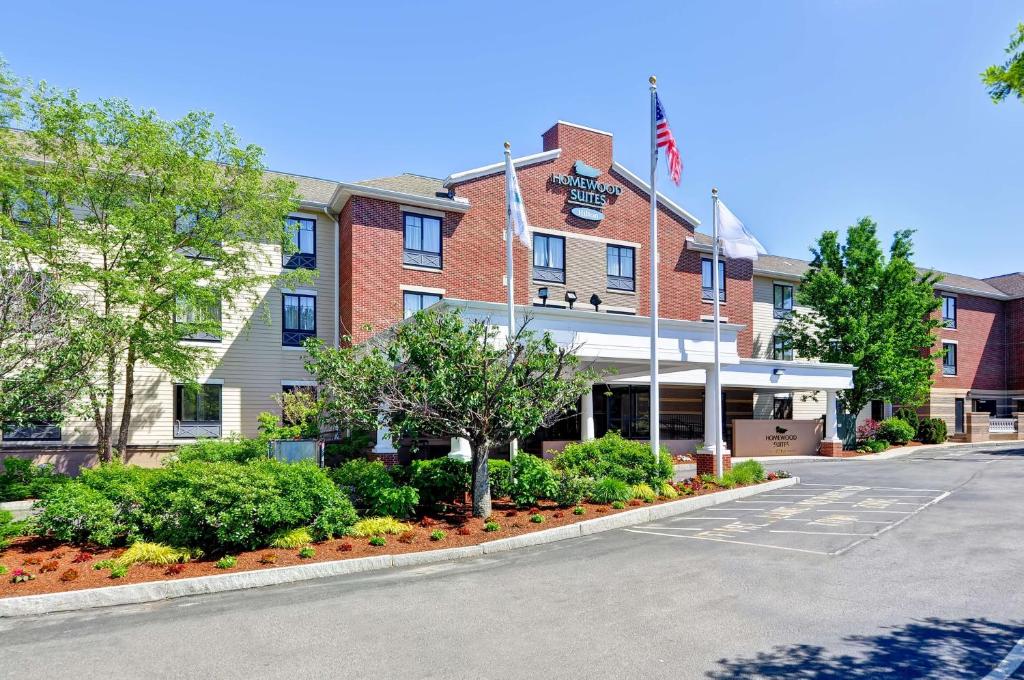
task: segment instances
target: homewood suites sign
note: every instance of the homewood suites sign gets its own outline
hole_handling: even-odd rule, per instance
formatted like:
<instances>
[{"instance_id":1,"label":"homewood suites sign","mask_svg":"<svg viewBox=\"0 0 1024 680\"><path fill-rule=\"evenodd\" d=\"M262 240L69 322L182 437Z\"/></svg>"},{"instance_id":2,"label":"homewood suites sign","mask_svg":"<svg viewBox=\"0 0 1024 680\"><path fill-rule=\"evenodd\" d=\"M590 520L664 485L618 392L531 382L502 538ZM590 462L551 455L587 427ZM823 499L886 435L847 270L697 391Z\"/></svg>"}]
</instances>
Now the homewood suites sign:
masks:
<instances>
[{"instance_id":1,"label":"homewood suites sign","mask_svg":"<svg viewBox=\"0 0 1024 680\"><path fill-rule=\"evenodd\" d=\"M582 161L577 160L573 166L573 174L564 174L552 173L550 181L557 186L565 186L570 188L567 197L567 203L572 205L570 212L577 217L591 221L600 221L604 216L602 210L608 202L610 197L617 196L622 193L622 187L597 180L602 175L598 169L588 165Z\"/></svg>"}]
</instances>

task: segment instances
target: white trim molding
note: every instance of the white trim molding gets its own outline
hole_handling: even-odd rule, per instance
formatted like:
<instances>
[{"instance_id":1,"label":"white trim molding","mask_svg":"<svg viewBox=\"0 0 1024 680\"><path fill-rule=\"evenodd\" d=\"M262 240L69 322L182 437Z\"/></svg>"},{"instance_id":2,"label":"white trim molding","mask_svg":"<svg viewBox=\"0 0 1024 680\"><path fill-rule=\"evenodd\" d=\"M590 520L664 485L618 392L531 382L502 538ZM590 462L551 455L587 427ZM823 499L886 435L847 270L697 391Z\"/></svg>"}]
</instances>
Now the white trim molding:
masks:
<instances>
[{"instance_id":1,"label":"white trim molding","mask_svg":"<svg viewBox=\"0 0 1024 680\"><path fill-rule=\"evenodd\" d=\"M504 170L505 162L499 162L460 172L450 174L443 182L443 187L449 187L453 185L500 172ZM513 159L512 163L516 169L557 159L561 153L561 149L555 149Z\"/></svg>"},{"instance_id":2,"label":"white trim molding","mask_svg":"<svg viewBox=\"0 0 1024 680\"><path fill-rule=\"evenodd\" d=\"M299 387L316 387L318 382L307 380L281 380L281 386L284 387L290 386Z\"/></svg>"},{"instance_id":3,"label":"white trim molding","mask_svg":"<svg viewBox=\"0 0 1024 680\"><path fill-rule=\"evenodd\" d=\"M402 292L412 292L432 294L445 295L446 290L443 288L437 288L414 285L400 284L399 287Z\"/></svg>"},{"instance_id":4,"label":"white trim molding","mask_svg":"<svg viewBox=\"0 0 1024 680\"><path fill-rule=\"evenodd\" d=\"M640 251L644 245L640 243L603 237L587 234L576 233L562 230L534 226L530 226L530 231L543 234L555 235L563 237L615 245L630 247ZM503 230L503 238L507 230Z\"/></svg>"},{"instance_id":5,"label":"white trim molding","mask_svg":"<svg viewBox=\"0 0 1024 680\"><path fill-rule=\"evenodd\" d=\"M413 213L432 217L445 218L445 213L441 211L415 206L401 204L399 207L401 211Z\"/></svg>"},{"instance_id":6,"label":"white trim molding","mask_svg":"<svg viewBox=\"0 0 1024 680\"><path fill-rule=\"evenodd\" d=\"M469 211L470 204L468 199L461 197L453 198L424 196L352 183L339 183L330 202L331 209L339 213L352 196L357 196L378 199L395 203L412 205L422 208L433 208L450 212L464 213Z\"/></svg>"}]
</instances>

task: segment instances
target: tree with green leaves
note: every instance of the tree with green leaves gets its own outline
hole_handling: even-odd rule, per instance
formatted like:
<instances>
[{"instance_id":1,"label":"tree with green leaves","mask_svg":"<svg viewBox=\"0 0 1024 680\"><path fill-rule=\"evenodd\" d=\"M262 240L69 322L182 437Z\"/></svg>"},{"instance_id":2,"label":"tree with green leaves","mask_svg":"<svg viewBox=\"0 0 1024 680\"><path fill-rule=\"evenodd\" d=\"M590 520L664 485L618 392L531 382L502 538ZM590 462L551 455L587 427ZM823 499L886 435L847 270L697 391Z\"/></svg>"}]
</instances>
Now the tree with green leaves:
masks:
<instances>
[{"instance_id":1,"label":"tree with green leaves","mask_svg":"<svg viewBox=\"0 0 1024 680\"><path fill-rule=\"evenodd\" d=\"M425 437L462 437L472 446L472 512L475 517L487 517L492 513L487 461L491 453L573 414L577 401L599 376L592 370L581 368L573 347L560 347L547 333L539 335L528 329L528 320L507 342L502 332L489 322L465 320L458 312L427 310L363 345L334 349L311 343L307 370L316 377L326 406L323 420L356 430L374 429L381 422L389 428L392 441Z\"/></svg>"},{"instance_id":2,"label":"tree with green leaves","mask_svg":"<svg viewBox=\"0 0 1024 680\"><path fill-rule=\"evenodd\" d=\"M847 229L846 242L841 244L839 231L825 231L811 250L814 259L797 292L797 304L809 308L808 312L794 311L779 327L800 357L854 365L853 388L842 392L840 398L845 413L858 413L869 401L877 399L912 406L922 403L928 394L935 365L935 329L940 323L934 315L941 303L933 288L939 277L932 273L919 273L912 261L912 230L896 231L887 258L877 236L877 225L868 217Z\"/></svg>"},{"instance_id":3,"label":"tree with green leaves","mask_svg":"<svg viewBox=\"0 0 1024 680\"><path fill-rule=\"evenodd\" d=\"M1011 42L1005 51L1008 57L1004 64L990 66L981 74L983 82L988 89L993 102L998 103L1003 101L1012 95L1019 99L1024 99L1024 23L1019 23L1016 31L1011 37Z\"/></svg>"},{"instance_id":4,"label":"tree with green leaves","mask_svg":"<svg viewBox=\"0 0 1024 680\"><path fill-rule=\"evenodd\" d=\"M232 129L216 126L210 113L191 113L176 121L161 120L153 110L139 110L120 99L80 100L76 92L58 90L41 83L21 103L28 130L15 133L0 168L0 204L6 213L5 244L26 267L55 281L85 301L76 321L99 357L89 368L84 400L97 432L100 460L124 456L135 407L136 376L141 365L154 366L178 382L191 383L213 362L213 352L206 346L181 342L190 337L221 338L221 311L249 320L257 313L263 291L271 285L295 285L309 281L314 274L303 270L281 274L275 246L290 247L284 219L296 205L295 184L265 176L262 150L255 145L241 146Z\"/></svg>"}]
</instances>

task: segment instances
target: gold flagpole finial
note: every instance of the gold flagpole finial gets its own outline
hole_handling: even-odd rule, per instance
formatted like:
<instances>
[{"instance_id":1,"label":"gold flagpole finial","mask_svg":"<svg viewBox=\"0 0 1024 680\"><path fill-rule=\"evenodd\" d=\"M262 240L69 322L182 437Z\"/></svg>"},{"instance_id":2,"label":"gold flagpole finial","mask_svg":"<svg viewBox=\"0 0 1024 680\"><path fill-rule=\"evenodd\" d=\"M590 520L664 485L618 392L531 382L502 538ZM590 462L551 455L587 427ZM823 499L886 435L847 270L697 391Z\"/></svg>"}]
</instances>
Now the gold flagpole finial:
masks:
<instances>
[{"instance_id":1,"label":"gold flagpole finial","mask_svg":"<svg viewBox=\"0 0 1024 680\"><path fill-rule=\"evenodd\" d=\"M713 197L717 197L718 193L718 189L715 187L713 187L711 192Z\"/></svg>"},{"instance_id":2,"label":"gold flagpole finial","mask_svg":"<svg viewBox=\"0 0 1024 680\"><path fill-rule=\"evenodd\" d=\"M504 143L504 147L506 151L510 151L511 147L510 142L506 141Z\"/></svg>"},{"instance_id":3,"label":"gold flagpole finial","mask_svg":"<svg viewBox=\"0 0 1024 680\"><path fill-rule=\"evenodd\" d=\"M649 77L649 81L652 86L656 86L656 76L652 75Z\"/></svg>"}]
</instances>

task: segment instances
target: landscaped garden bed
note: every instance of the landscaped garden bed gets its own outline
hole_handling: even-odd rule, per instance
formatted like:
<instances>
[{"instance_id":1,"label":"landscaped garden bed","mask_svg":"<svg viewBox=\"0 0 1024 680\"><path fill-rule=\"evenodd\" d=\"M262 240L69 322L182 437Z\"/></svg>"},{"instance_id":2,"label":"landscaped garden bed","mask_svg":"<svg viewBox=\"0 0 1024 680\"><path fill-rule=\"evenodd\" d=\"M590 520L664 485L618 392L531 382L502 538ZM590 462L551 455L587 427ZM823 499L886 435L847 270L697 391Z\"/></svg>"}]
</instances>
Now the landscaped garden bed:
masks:
<instances>
[{"instance_id":1,"label":"landscaped garden bed","mask_svg":"<svg viewBox=\"0 0 1024 680\"><path fill-rule=\"evenodd\" d=\"M9 513L0 513L0 598L263 569L311 563L471 546L653 505L787 476L783 473L767 473L755 460L738 464L721 478L702 477L674 483L672 459L666 454L656 460L648 445L609 435L599 440L569 446L551 462L525 453L511 461L489 460L490 516L473 517L470 464L442 457L389 468L378 462L357 458L327 470L308 462L290 464L267 459L261 442L236 439L185 446L161 469L146 469L114 463L82 471L81 476L52 485L36 505L37 515L14 523Z\"/></svg>"}]
</instances>

